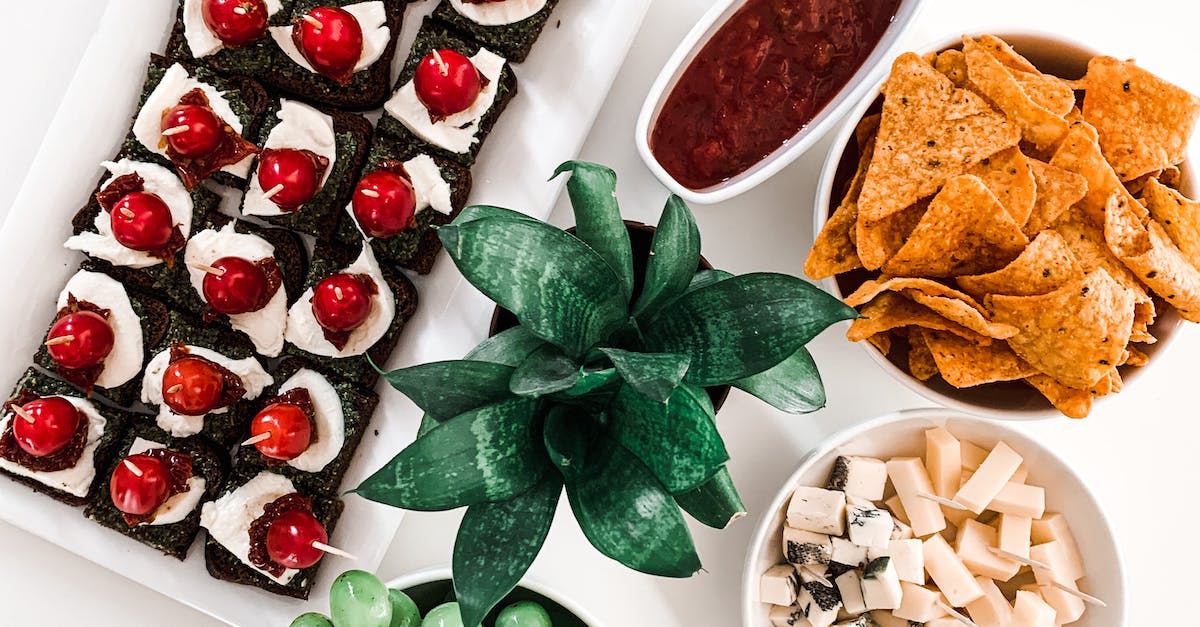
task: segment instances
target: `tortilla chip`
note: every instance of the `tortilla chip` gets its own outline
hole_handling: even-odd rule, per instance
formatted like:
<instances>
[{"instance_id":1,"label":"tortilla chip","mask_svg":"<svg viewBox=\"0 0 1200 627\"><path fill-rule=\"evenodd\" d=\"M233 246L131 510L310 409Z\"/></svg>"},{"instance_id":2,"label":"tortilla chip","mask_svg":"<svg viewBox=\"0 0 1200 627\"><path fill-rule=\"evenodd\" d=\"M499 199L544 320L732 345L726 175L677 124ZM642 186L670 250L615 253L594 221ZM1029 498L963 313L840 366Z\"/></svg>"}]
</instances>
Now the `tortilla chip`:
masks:
<instances>
[{"instance_id":1,"label":"tortilla chip","mask_svg":"<svg viewBox=\"0 0 1200 627\"><path fill-rule=\"evenodd\" d=\"M930 279L901 277L893 278L882 276L878 279L867 281L853 293L845 298L845 302L852 307L857 307L874 299L880 294L886 292L898 292L948 319L989 338L1004 339L1015 334L1016 329L1010 326L992 323L988 318L983 307L966 294Z\"/></svg>"},{"instance_id":2,"label":"tortilla chip","mask_svg":"<svg viewBox=\"0 0 1200 627\"><path fill-rule=\"evenodd\" d=\"M857 251L855 230L858 222L858 201L865 175L866 168L871 159L874 148L874 139L868 126L857 170L842 201L816 238L805 263L804 271L812 279L819 280L862 267Z\"/></svg>"},{"instance_id":3,"label":"tortilla chip","mask_svg":"<svg viewBox=\"0 0 1200 627\"><path fill-rule=\"evenodd\" d=\"M910 326L947 331L968 339L980 337L976 333L939 315L931 310L895 293L889 292L882 294L859 310L861 317L853 321L846 337L851 341L862 341L883 332ZM987 338L982 339L987 342L992 342Z\"/></svg>"},{"instance_id":4,"label":"tortilla chip","mask_svg":"<svg viewBox=\"0 0 1200 627\"><path fill-rule=\"evenodd\" d=\"M1186 147L1200 114L1200 98L1154 75L1130 62L1106 56L1092 58L1088 65L1083 112L1085 119L1096 128L1103 153L1121 181L1134 179L1143 174L1182 162L1186 156Z\"/></svg>"},{"instance_id":5,"label":"tortilla chip","mask_svg":"<svg viewBox=\"0 0 1200 627\"><path fill-rule=\"evenodd\" d=\"M868 153L868 145L873 152L874 141L877 135L881 114L877 113L863 117L856 126L855 133L856 142L861 154L858 169L864 169L869 163L871 157Z\"/></svg>"},{"instance_id":6,"label":"tortilla chip","mask_svg":"<svg viewBox=\"0 0 1200 627\"><path fill-rule=\"evenodd\" d=\"M1129 181L1124 182L1124 185L1130 194L1137 196L1143 191L1147 183L1153 179L1157 179L1164 171L1160 169L1149 172Z\"/></svg>"},{"instance_id":7,"label":"tortilla chip","mask_svg":"<svg viewBox=\"0 0 1200 627\"><path fill-rule=\"evenodd\" d=\"M1009 68L1010 72L1032 101L1057 116L1065 117L1075 108L1076 100L1074 91L1069 83L1055 76Z\"/></svg>"},{"instance_id":8,"label":"tortilla chip","mask_svg":"<svg viewBox=\"0 0 1200 627\"><path fill-rule=\"evenodd\" d=\"M904 210L923 198L934 194L944 182L963 173L972 165L1005 148L1017 145L1020 138L1019 127L973 92L955 87L951 81L912 52L896 58L884 90L885 98L876 149L860 198L861 219L877 221Z\"/></svg>"},{"instance_id":9,"label":"tortilla chip","mask_svg":"<svg viewBox=\"0 0 1200 627\"><path fill-rule=\"evenodd\" d=\"M1141 198L1154 221L1159 223L1193 267L1200 268L1200 202L1190 200L1178 192L1160 183L1152 178L1146 184L1142 191Z\"/></svg>"},{"instance_id":10,"label":"tortilla chip","mask_svg":"<svg viewBox=\"0 0 1200 627\"><path fill-rule=\"evenodd\" d=\"M1070 130L1051 160L1051 165L1082 175L1087 181L1087 193L1080 203L1098 223L1103 221L1102 213L1109 196L1119 190L1132 202L1132 196L1126 190L1101 151L1096 130L1089 123L1081 122L1070 125ZM1143 211L1139 218L1144 220L1148 215Z\"/></svg>"},{"instance_id":11,"label":"tortilla chip","mask_svg":"<svg viewBox=\"0 0 1200 627\"><path fill-rule=\"evenodd\" d=\"M1180 185L1182 176L1180 168L1177 166L1170 166L1163 169L1162 174L1158 177L1158 181L1165 186L1177 189Z\"/></svg>"},{"instance_id":12,"label":"tortilla chip","mask_svg":"<svg viewBox=\"0 0 1200 627\"><path fill-rule=\"evenodd\" d=\"M936 331L927 331L922 335L944 381L957 388L972 387L988 383L1021 379L1038 374L1031 366L1022 360L1004 343L996 342L983 346L948 333Z\"/></svg>"},{"instance_id":13,"label":"tortilla chip","mask_svg":"<svg viewBox=\"0 0 1200 627\"><path fill-rule=\"evenodd\" d=\"M1158 223L1152 220L1144 226L1120 194L1114 193L1107 205L1105 235L1110 250L1151 289L1174 307L1184 319L1200 323L1200 270L1190 264L1184 255Z\"/></svg>"},{"instance_id":14,"label":"tortilla chip","mask_svg":"<svg viewBox=\"0 0 1200 627\"><path fill-rule=\"evenodd\" d=\"M959 299L971 302L972 306L979 311L984 311L981 305L971 300L970 296L953 288L931 279L906 277L890 277L886 275L882 275L875 279L866 281L850 295L844 298L844 302L851 307L858 307L872 300L880 294L888 291L897 292L910 289L933 295Z\"/></svg>"},{"instance_id":15,"label":"tortilla chip","mask_svg":"<svg viewBox=\"0 0 1200 627\"><path fill-rule=\"evenodd\" d=\"M1085 273L1089 274L1102 267L1110 276L1124 287L1135 292L1139 303L1149 302L1150 298L1145 287L1137 277L1115 256L1106 243L1103 226L1095 223L1081 210L1077 208L1063 214L1051 227L1060 234Z\"/></svg>"},{"instance_id":16,"label":"tortilla chip","mask_svg":"<svg viewBox=\"0 0 1200 627\"><path fill-rule=\"evenodd\" d=\"M968 68L966 58L962 51L954 49L950 49L939 53L935 59L934 66L937 70L943 74L957 87L965 87L968 82Z\"/></svg>"},{"instance_id":17,"label":"tortilla chip","mask_svg":"<svg viewBox=\"0 0 1200 627\"><path fill-rule=\"evenodd\" d=\"M1009 70L981 44L967 37L963 37L963 50L967 61L970 81L983 94L1019 125L1024 139L1043 149L1056 144L1067 133L1069 125L1064 119L1032 100Z\"/></svg>"},{"instance_id":18,"label":"tortilla chip","mask_svg":"<svg viewBox=\"0 0 1200 627\"><path fill-rule=\"evenodd\" d=\"M885 273L898 276L950 277L965 274L977 274L998 269L1015 259L1028 243L1019 226L977 176L964 175L951 179L934 198L903 246L884 266Z\"/></svg>"},{"instance_id":19,"label":"tortilla chip","mask_svg":"<svg viewBox=\"0 0 1200 627\"><path fill-rule=\"evenodd\" d=\"M905 210L878 221L865 221L860 214L856 227L855 236L859 258L864 267L870 270L878 270L901 249L929 206L930 197L919 201Z\"/></svg>"},{"instance_id":20,"label":"tortilla chip","mask_svg":"<svg viewBox=\"0 0 1200 627\"><path fill-rule=\"evenodd\" d=\"M1135 346L1130 345L1127 350L1129 354L1125 361L1125 365L1136 367L1145 367L1149 362L1149 355Z\"/></svg>"},{"instance_id":21,"label":"tortilla chip","mask_svg":"<svg viewBox=\"0 0 1200 627\"><path fill-rule=\"evenodd\" d=\"M1079 280L1067 284L1051 293L1035 296L989 295L987 305L993 313L995 321L1016 326L1020 331L1008 341L1015 353L1039 371L1072 388L1087 389L1093 386L1113 368L1123 356L1133 324L1135 297L1101 269Z\"/></svg>"},{"instance_id":22,"label":"tortilla chip","mask_svg":"<svg viewBox=\"0 0 1200 627\"><path fill-rule=\"evenodd\" d=\"M1034 177L1036 189L1036 199L1028 220L1024 224L1023 232L1031 237L1048 228L1065 212L1073 205L1081 200L1087 194L1087 181L1083 176L1031 158L1029 164Z\"/></svg>"},{"instance_id":23,"label":"tortilla chip","mask_svg":"<svg viewBox=\"0 0 1200 627\"><path fill-rule=\"evenodd\" d=\"M885 356L890 353L892 345L892 332L881 332L866 339L871 344Z\"/></svg>"},{"instance_id":24,"label":"tortilla chip","mask_svg":"<svg viewBox=\"0 0 1200 627\"><path fill-rule=\"evenodd\" d=\"M1047 375L1035 375L1026 378L1026 382L1043 394L1055 408L1068 417L1077 419L1086 418L1090 413L1095 395L1089 390L1079 390L1062 385Z\"/></svg>"},{"instance_id":25,"label":"tortilla chip","mask_svg":"<svg viewBox=\"0 0 1200 627\"><path fill-rule=\"evenodd\" d=\"M1024 225L1030 217L1036 198L1036 182L1028 159L1016 146L1002 151L985 159L968 170L968 174L979 177L985 185L998 199L1018 225Z\"/></svg>"},{"instance_id":26,"label":"tortilla chip","mask_svg":"<svg viewBox=\"0 0 1200 627\"><path fill-rule=\"evenodd\" d=\"M909 336L909 344L908 363L910 375L921 381L926 381L939 374L937 365L925 340L925 331L916 328Z\"/></svg>"},{"instance_id":27,"label":"tortilla chip","mask_svg":"<svg viewBox=\"0 0 1200 627\"><path fill-rule=\"evenodd\" d=\"M1067 283L1080 280L1085 273L1060 234L1054 231L1044 231L1008 266L988 274L957 277L957 283L962 289L976 298L981 298L987 294L999 294L1021 296L1032 296L1046 294L1055 290Z\"/></svg>"},{"instance_id":28,"label":"tortilla chip","mask_svg":"<svg viewBox=\"0 0 1200 627\"><path fill-rule=\"evenodd\" d=\"M982 35L979 39L979 43L993 56L1005 66L1011 69L1026 72L1038 72L1036 66L1014 50L1008 43L993 35Z\"/></svg>"}]
</instances>

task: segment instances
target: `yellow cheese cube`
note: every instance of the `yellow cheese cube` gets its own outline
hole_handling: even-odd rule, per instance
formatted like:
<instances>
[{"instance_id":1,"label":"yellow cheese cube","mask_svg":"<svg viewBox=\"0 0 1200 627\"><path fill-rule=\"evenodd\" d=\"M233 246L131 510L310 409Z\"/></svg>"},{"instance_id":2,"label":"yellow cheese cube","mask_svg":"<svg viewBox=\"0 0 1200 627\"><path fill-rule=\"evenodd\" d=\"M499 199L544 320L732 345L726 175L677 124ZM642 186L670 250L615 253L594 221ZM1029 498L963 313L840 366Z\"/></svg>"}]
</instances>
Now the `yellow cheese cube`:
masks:
<instances>
[{"instance_id":1,"label":"yellow cheese cube","mask_svg":"<svg viewBox=\"0 0 1200 627\"><path fill-rule=\"evenodd\" d=\"M1081 554L1065 517L1060 513L1048 512L1032 523L1031 536L1033 543L1040 544L1055 541L1062 543L1067 559L1064 568L1064 573L1069 580L1078 580L1085 575L1084 565Z\"/></svg>"},{"instance_id":2,"label":"yellow cheese cube","mask_svg":"<svg viewBox=\"0 0 1200 627\"><path fill-rule=\"evenodd\" d=\"M1039 518L1044 514L1045 506L1045 492L1043 488L1014 482L1008 482L1003 487L987 505L987 509L1004 514L1012 514L1034 518Z\"/></svg>"},{"instance_id":3,"label":"yellow cheese cube","mask_svg":"<svg viewBox=\"0 0 1200 627\"><path fill-rule=\"evenodd\" d=\"M966 605L966 609L969 616L979 627L1010 627L1012 620L1013 609L1004 595L992 579L980 576L975 579L984 592L983 596Z\"/></svg>"},{"instance_id":4,"label":"yellow cheese cube","mask_svg":"<svg viewBox=\"0 0 1200 627\"><path fill-rule=\"evenodd\" d=\"M981 513L1010 480L1023 461L1022 457L1004 442L999 442L971 477L956 493L954 500L967 507L976 514Z\"/></svg>"},{"instance_id":5,"label":"yellow cheese cube","mask_svg":"<svg viewBox=\"0 0 1200 627\"><path fill-rule=\"evenodd\" d=\"M993 528L974 520L968 520L959 528L956 540L956 553L968 570L974 575L979 575L1002 581L1007 581L1017 574L1021 566L1018 562L1002 557L990 550L998 547L997 531Z\"/></svg>"},{"instance_id":6,"label":"yellow cheese cube","mask_svg":"<svg viewBox=\"0 0 1200 627\"><path fill-rule=\"evenodd\" d=\"M917 495L921 493L933 493L933 485L920 458L910 457L908 458L895 458L887 462L887 470L915 535L922 537L939 532L947 526L939 505Z\"/></svg>"},{"instance_id":7,"label":"yellow cheese cube","mask_svg":"<svg viewBox=\"0 0 1200 627\"><path fill-rule=\"evenodd\" d=\"M1032 518L1010 514L1001 514L999 518L998 531L998 545L1000 549L1028 559L1031 542Z\"/></svg>"},{"instance_id":8,"label":"yellow cheese cube","mask_svg":"<svg viewBox=\"0 0 1200 627\"><path fill-rule=\"evenodd\" d=\"M962 463L961 448L959 440L943 427L925 430L926 450L925 463L933 485L935 494L947 498L951 498L957 490Z\"/></svg>"},{"instance_id":9,"label":"yellow cheese cube","mask_svg":"<svg viewBox=\"0 0 1200 627\"><path fill-rule=\"evenodd\" d=\"M951 547L941 535L934 535L925 541L923 549L926 569L931 578L953 607L963 607L982 596L983 592L973 576Z\"/></svg>"}]
</instances>

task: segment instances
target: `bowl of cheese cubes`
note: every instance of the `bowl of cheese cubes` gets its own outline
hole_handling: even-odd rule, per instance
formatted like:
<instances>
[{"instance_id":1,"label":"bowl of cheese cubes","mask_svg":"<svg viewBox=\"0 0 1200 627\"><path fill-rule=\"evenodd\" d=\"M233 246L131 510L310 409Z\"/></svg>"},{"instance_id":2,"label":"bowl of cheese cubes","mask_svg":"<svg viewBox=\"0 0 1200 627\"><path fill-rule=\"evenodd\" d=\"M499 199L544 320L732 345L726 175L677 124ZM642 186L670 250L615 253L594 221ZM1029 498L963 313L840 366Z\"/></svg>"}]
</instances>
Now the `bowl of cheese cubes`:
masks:
<instances>
[{"instance_id":1,"label":"bowl of cheese cubes","mask_svg":"<svg viewBox=\"0 0 1200 627\"><path fill-rule=\"evenodd\" d=\"M1103 509L1076 472L1057 455L1014 428L945 409L917 409L888 414L838 434L805 457L760 521L749 547L743 579L743 624L747 627L963 627L1054 627L1065 624L1086 627L1125 625L1125 581L1120 552Z\"/></svg>"}]
</instances>

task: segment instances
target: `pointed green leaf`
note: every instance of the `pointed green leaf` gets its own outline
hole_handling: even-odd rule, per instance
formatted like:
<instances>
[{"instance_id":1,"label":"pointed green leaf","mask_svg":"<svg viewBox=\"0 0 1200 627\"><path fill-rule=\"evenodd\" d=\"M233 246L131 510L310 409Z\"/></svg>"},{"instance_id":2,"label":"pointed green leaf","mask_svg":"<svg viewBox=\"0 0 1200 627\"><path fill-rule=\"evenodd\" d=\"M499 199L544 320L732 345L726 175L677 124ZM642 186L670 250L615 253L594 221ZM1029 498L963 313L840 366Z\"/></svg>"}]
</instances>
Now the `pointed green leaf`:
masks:
<instances>
[{"instance_id":1,"label":"pointed green leaf","mask_svg":"<svg viewBox=\"0 0 1200 627\"><path fill-rule=\"evenodd\" d=\"M518 326L506 330L484 340L468 353L465 359L490 362L517 367L535 350L547 343L544 340L532 334L524 327Z\"/></svg>"},{"instance_id":2,"label":"pointed green leaf","mask_svg":"<svg viewBox=\"0 0 1200 627\"><path fill-rule=\"evenodd\" d=\"M649 468L668 491L676 493L688 490L706 481L730 458L708 409L696 401L696 395L678 388L666 404L655 402L643 396L628 384L618 392L610 408L611 421L610 430L612 437L640 459Z\"/></svg>"},{"instance_id":3,"label":"pointed green leaf","mask_svg":"<svg viewBox=\"0 0 1200 627\"><path fill-rule=\"evenodd\" d=\"M579 397L591 394L621 380L615 368L584 368L576 382L569 389L563 390L560 394L567 397Z\"/></svg>"},{"instance_id":4,"label":"pointed green leaf","mask_svg":"<svg viewBox=\"0 0 1200 627\"><path fill-rule=\"evenodd\" d=\"M513 375L514 367L482 361L463 360L434 362L383 373L384 378L396 389L408 396L414 403L438 421L445 421L464 412L511 397L509 382Z\"/></svg>"},{"instance_id":5,"label":"pointed green leaf","mask_svg":"<svg viewBox=\"0 0 1200 627\"><path fill-rule=\"evenodd\" d=\"M487 205L472 205L464 208L462 212L454 219L453 224L462 224L476 220L486 218L496 218L520 221L536 221L535 218L519 212L504 208Z\"/></svg>"},{"instance_id":6,"label":"pointed green leaf","mask_svg":"<svg viewBox=\"0 0 1200 627\"><path fill-rule=\"evenodd\" d=\"M647 262L644 288L633 309L633 316L640 318L652 316L665 305L680 296L688 286L699 264L701 244L699 231L692 214L685 202L673 194L667 202L654 235L650 255Z\"/></svg>"},{"instance_id":7,"label":"pointed green leaf","mask_svg":"<svg viewBox=\"0 0 1200 627\"><path fill-rule=\"evenodd\" d=\"M601 352L608 356L623 380L644 396L656 402L665 403L687 372L690 361L688 356L669 353L638 353L612 348L601 348Z\"/></svg>"},{"instance_id":8,"label":"pointed green leaf","mask_svg":"<svg viewBox=\"0 0 1200 627\"><path fill-rule=\"evenodd\" d=\"M620 212L616 195L616 172L599 164L581 161L567 161L556 168L555 177L569 171L572 175L566 184L576 221L576 236L603 257L619 279L627 302L631 296L634 284L632 254L629 236Z\"/></svg>"},{"instance_id":9,"label":"pointed green leaf","mask_svg":"<svg viewBox=\"0 0 1200 627\"><path fill-rule=\"evenodd\" d=\"M635 570L649 574L670 577L689 577L701 568L694 544L678 506L670 495L636 456L612 440L604 437L591 450L582 473L567 479L567 493L577 521L592 545L603 554Z\"/></svg>"},{"instance_id":10,"label":"pointed green leaf","mask_svg":"<svg viewBox=\"0 0 1200 627\"><path fill-rule=\"evenodd\" d=\"M675 495L676 502L695 519L705 525L717 529L723 529L736 520L746 515L746 510L727 469L723 467L711 478L695 488Z\"/></svg>"},{"instance_id":11,"label":"pointed green leaf","mask_svg":"<svg viewBox=\"0 0 1200 627\"><path fill-rule=\"evenodd\" d=\"M773 273L755 273L726 279L684 295L641 325L647 348L655 352L670 352L690 355L692 362L684 381L704 386L726 384L765 371L791 356L820 332L835 322L857 317L856 311L817 287L799 278Z\"/></svg>"},{"instance_id":12,"label":"pointed green leaf","mask_svg":"<svg viewBox=\"0 0 1200 627\"><path fill-rule=\"evenodd\" d=\"M563 487L562 479L557 473L547 472L541 481L528 491L507 501L471 505L460 523L453 555L453 584L464 627L478 627L489 611L514 589L540 551L551 526Z\"/></svg>"},{"instance_id":13,"label":"pointed green leaf","mask_svg":"<svg viewBox=\"0 0 1200 627\"><path fill-rule=\"evenodd\" d=\"M820 374L816 364L808 350L802 347L795 354L768 370L734 382L734 386L747 392L783 411L794 414L813 412L825 406L826 396Z\"/></svg>"},{"instance_id":14,"label":"pointed green leaf","mask_svg":"<svg viewBox=\"0 0 1200 627\"><path fill-rule=\"evenodd\" d=\"M571 388L580 377L580 365L553 345L547 344L531 353L513 373L509 385L511 392L520 396L537 397Z\"/></svg>"},{"instance_id":15,"label":"pointed green leaf","mask_svg":"<svg viewBox=\"0 0 1200 627\"><path fill-rule=\"evenodd\" d=\"M442 423L428 413L424 413L417 432L416 438L420 438Z\"/></svg>"},{"instance_id":16,"label":"pointed green leaf","mask_svg":"<svg viewBox=\"0 0 1200 627\"><path fill-rule=\"evenodd\" d=\"M583 242L545 223L491 218L483 218L469 222L441 227L438 234L447 251L465 277L477 288L501 306L513 312L530 332L562 348L570 355L581 355L624 323L627 317L627 306L617 277L600 256Z\"/></svg>"},{"instance_id":17,"label":"pointed green leaf","mask_svg":"<svg viewBox=\"0 0 1200 627\"><path fill-rule=\"evenodd\" d=\"M728 272L716 268L711 270L702 270L697 272L693 275L687 288L684 293L689 293L708 286L733 277L734 275Z\"/></svg>"},{"instance_id":18,"label":"pointed green leaf","mask_svg":"<svg viewBox=\"0 0 1200 627\"><path fill-rule=\"evenodd\" d=\"M594 423L591 417L585 414L578 408L562 405L558 405L551 409L546 418L543 433L543 442L550 460L563 476L569 478L577 476L586 466L588 447Z\"/></svg>"},{"instance_id":19,"label":"pointed green leaf","mask_svg":"<svg viewBox=\"0 0 1200 627\"><path fill-rule=\"evenodd\" d=\"M354 492L367 499L402 508L421 511L438 511L484 502L504 500L526 491L540 479L546 468L538 437L531 426L537 416L539 403L532 399L518 398L472 410L442 423L408 446L382 468L362 483Z\"/></svg>"}]
</instances>

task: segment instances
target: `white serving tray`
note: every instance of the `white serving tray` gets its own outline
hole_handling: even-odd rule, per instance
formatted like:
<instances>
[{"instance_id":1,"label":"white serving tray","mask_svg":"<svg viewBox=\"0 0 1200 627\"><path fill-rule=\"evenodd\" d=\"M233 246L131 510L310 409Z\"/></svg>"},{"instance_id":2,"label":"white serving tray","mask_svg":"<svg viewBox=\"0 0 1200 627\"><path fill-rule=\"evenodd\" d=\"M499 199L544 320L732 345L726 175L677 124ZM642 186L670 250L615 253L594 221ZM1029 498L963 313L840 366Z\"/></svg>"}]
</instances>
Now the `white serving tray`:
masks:
<instances>
[{"instance_id":1,"label":"white serving tray","mask_svg":"<svg viewBox=\"0 0 1200 627\"><path fill-rule=\"evenodd\" d=\"M54 312L55 297L82 257L60 246L70 234L70 218L86 201L101 173L99 163L117 154L139 97L148 54L163 50L176 10L175 1L111 0L0 233L0 284L13 296L0 309L0 353L10 357L0 364L0 394L5 394L28 365ZM650 0L566 0L556 9L531 56L516 68L520 91L493 131L473 171L475 183L471 201L510 207L546 219L561 189L561 181L545 182L558 163L576 156L608 92L650 4ZM233 625L284 625L303 610L325 607L329 582L345 568L376 569L394 536L403 512L351 496L331 542L358 556L356 561L330 559L321 572L309 605L249 587L213 580L205 571L200 537L184 564L85 519L82 513L0 477L0 518L159 592ZM452 263L443 257L429 276L414 278L422 301L389 365L393 367L459 357L485 336L492 304L462 279ZM383 400L343 485L353 487L411 441L421 412L399 393L380 387ZM421 20L436 3L426 0L409 7L392 75L396 75Z\"/></svg>"}]
</instances>

